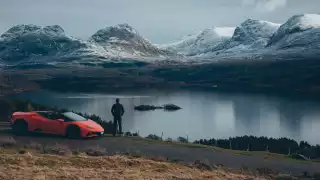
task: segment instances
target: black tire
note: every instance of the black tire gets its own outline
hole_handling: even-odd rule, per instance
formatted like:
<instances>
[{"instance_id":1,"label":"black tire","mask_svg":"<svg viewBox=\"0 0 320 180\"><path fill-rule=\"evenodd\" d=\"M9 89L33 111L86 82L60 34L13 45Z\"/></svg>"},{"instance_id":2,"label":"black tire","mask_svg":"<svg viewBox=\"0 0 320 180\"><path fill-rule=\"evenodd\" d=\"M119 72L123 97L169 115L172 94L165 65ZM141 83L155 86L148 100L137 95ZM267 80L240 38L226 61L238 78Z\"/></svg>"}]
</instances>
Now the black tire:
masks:
<instances>
[{"instance_id":1,"label":"black tire","mask_svg":"<svg viewBox=\"0 0 320 180\"><path fill-rule=\"evenodd\" d=\"M12 131L13 129L14 134L19 135L27 135L28 133L28 123L24 120L16 120L12 126Z\"/></svg>"},{"instance_id":2,"label":"black tire","mask_svg":"<svg viewBox=\"0 0 320 180\"><path fill-rule=\"evenodd\" d=\"M67 128L66 135L67 137L73 139L77 139L81 138L81 132L79 127L74 125L75 126L70 126Z\"/></svg>"}]
</instances>

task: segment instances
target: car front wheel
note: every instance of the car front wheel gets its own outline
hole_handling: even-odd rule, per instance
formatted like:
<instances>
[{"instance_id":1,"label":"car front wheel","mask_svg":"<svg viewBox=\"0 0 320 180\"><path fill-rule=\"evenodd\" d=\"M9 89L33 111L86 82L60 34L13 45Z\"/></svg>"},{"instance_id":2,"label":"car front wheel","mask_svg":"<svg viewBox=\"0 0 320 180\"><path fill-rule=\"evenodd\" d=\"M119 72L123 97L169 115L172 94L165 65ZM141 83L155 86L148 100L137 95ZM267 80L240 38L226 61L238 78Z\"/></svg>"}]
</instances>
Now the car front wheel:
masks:
<instances>
[{"instance_id":1,"label":"car front wheel","mask_svg":"<svg viewBox=\"0 0 320 180\"><path fill-rule=\"evenodd\" d=\"M73 139L77 139L81 138L81 131L79 127L77 126L70 126L67 128L66 135L67 137Z\"/></svg>"}]
</instances>

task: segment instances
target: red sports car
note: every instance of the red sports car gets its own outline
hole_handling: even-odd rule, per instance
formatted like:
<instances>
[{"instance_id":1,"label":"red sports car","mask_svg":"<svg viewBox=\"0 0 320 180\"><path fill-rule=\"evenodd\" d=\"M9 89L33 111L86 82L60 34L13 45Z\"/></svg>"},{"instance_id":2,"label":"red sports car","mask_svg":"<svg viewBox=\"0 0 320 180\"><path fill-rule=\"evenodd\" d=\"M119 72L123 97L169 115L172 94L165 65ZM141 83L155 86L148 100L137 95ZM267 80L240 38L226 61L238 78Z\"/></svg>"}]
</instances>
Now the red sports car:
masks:
<instances>
[{"instance_id":1,"label":"red sports car","mask_svg":"<svg viewBox=\"0 0 320 180\"><path fill-rule=\"evenodd\" d=\"M85 118L77 114L70 112L61 113L49 111L36 111L32 112L16 112L12 114L11 121L11 126L14 132L18 134L24 134L28 132L35 132L60 135L66 136L70 138L76 138L87 137L102 136L104 133L104 129L100 125L93 121Z\"/></svg>"}]
</instances>

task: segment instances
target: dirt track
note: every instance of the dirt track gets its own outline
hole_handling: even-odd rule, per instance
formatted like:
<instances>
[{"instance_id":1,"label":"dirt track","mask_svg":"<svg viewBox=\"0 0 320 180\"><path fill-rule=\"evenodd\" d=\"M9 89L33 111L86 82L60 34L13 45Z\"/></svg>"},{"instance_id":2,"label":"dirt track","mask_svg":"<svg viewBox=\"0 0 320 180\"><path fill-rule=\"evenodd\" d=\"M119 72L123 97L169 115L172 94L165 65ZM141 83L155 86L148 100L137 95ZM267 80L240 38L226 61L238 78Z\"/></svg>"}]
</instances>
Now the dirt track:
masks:
<instances>
[{"instance_id":1,"label":"dirt track","mask_svg":"<svg viewBox=\"0 0 320 180\"><path fill-rule=\"evenodd\" d=\"M83 140L75 140L59 137L39 136L32 135L28 136L13 136L17 143L18 144L24 145L28 143L35 143L50 146L56 145L57 143L62 146L66 146L72 149L84 150L95 147L106 148L107 154L126 153L149 157L158 157L167 158L170 160L179 161L187 163L192 163L197 160L213 164L223 165L224 167L240 169L242 167L246 167L251 169L264 168L275 170L279 172L288 174L299 175L303 172L316 173L314 172L320 173L320 163L301 163L293 161L270 157L266 158L262 156L252 156L236 154L226 151L217 151L208 148L192 147L187 147L163 143L148 142L142 140L125 137L106 137ZM6 133L1 133L0 138L11 136L13 134Z\"/></svg>"}]
</instances>

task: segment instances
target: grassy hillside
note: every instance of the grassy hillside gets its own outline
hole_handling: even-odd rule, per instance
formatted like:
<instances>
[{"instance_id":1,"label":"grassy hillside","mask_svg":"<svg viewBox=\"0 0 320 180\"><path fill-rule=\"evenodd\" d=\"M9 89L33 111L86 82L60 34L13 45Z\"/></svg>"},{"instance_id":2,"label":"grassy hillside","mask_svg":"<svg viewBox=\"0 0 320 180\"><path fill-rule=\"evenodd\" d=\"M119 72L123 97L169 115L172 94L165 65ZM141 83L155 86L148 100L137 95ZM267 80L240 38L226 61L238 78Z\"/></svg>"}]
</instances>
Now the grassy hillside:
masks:
<instances>
[{"instance_id":1,"label":"grassy hillside","mask_svg":"<svg viewBox=\"0 0 320 180\"><path fill-rule=\"evenodd\" d=\"M13 138L9 138L0 137L0 178L4 180L19 179L45 179L49 180L54 179L73 179L77 180L86 179L100 180L105 179L126 179L130 180L141 179L164 179L168 180L187 179L211 180L216 179L242 180L257 179L261 180L268 179L276 179L280 180L289 179L297 179L288 175L284 175L267 168L257 168L254 172L250 169L243 168L239 170L232 170L219 165L212 164L200 160L196 160L192 163L182 163L174 162L162 157L156 157L150 158L128 154L123 154L105 155L106 149L99 147L89 147L85 150L72 150L65 146L58 144L51 146L44 146L40 144L30 143L23 146L18 145ZM310 174L310 177L305 176L300 179L310 179L318 174Z\"/></svg>"}]
</instances>

